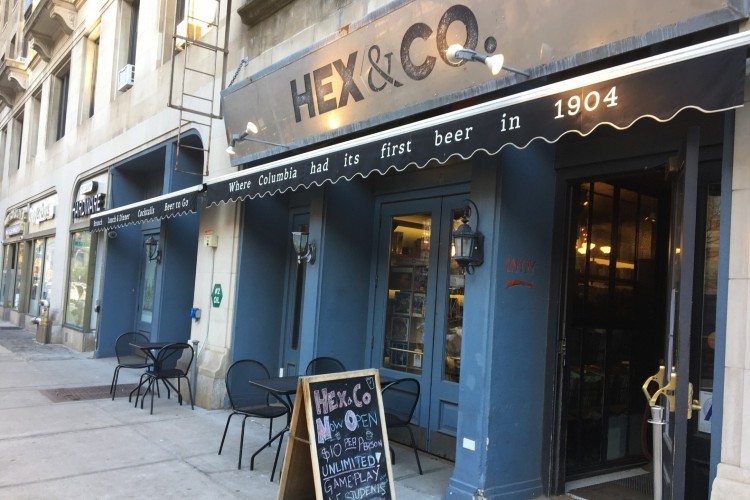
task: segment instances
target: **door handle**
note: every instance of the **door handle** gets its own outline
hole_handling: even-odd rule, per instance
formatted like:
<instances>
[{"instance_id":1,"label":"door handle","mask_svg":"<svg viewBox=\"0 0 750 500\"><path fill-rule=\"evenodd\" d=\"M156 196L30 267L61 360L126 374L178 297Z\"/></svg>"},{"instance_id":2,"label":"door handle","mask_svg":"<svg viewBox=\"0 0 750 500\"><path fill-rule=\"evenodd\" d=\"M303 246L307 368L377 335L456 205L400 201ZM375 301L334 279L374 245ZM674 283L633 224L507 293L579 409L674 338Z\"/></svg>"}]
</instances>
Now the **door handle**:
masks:
<instances>
[{"instance_id":1,"label":"door handle","mask_svg":"<svg viewBox=\"0 0 750 500\"><path fill-rule=\"evenodd\" d=\"M652 398L653 394L649 392L649 386L653 383L657 383L657 391L662 388L662 382L664 378L664 373L665 367L662 365L660 365L658 372L654 375L647 378L642 386L642 390L646 399L650 406L653 406L656 401L652 402Z\"/></svg>"},{"instance_id":2,"label":"door handle","mask_svg":"<svg viewBox=\"0 0 750 500\"><path fill-rule=\"evenodd\" d=\"M687 416L688 420L692 418L693 411L698 411L702 410L702 406L698 400L693 399L693 387L692 383L688 383L688 400L689 402L687 412Z\"/></svg>"},{"instance_id":3,"label":"door handle","mask_svg":"<svg viewBox=\"0 0 750 500\"><path fill-rule=\"evenodd\" d=\"M665 367L660 365L658 373L646 379L642 387L642 389L650 406L655 406L660 396L663 396L667 398L670 410L675 409L675 395L677 376L674 368L671 370L668 383L663 386ZM656 382L658 386L657 390L652 393L649 392L648 387L652 382Z\"/></svg>"}]
</instances>

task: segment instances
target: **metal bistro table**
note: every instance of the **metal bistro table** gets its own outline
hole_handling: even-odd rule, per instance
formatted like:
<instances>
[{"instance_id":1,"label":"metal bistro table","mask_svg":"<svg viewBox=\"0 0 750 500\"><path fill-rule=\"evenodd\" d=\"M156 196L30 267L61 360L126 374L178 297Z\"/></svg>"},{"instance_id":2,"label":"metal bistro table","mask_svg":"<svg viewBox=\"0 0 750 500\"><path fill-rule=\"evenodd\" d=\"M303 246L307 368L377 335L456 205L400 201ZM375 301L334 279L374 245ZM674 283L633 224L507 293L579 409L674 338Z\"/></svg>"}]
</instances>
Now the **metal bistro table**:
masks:
<instances>
[{"instance_id":1,"label":"metal bistro table","mask_svg":"<svg viewBox=\"0 0 750 500\"><path fill-rule=\"evenodd\" d=\"M130 343L130 345L141 350L146 355L152 366L156 364L156 358L159 350L168 345L169 345L175 342L137 342L133 343ZM138 399L140 396L140 390L144 382L143 378L142 376L137 387L132 390L129 395L129 403L131 400L133 394L137 392L135 403L136 408L138 403ZM169 388L167 388L168 392ZM158 392L158 385L157 390Z\"/></svg>"},{"instance_id":2,"label":"metal bistro table","mask_svg":"<svg viewBox=\"0 0 750 500\"><path fill-rule=\"evenodd\" d=\"M251 470L253 470L255 456L267 447L269 447L278 437L279 441L277 449L271 476L271 481L273 481L283 439L284 433L288 432L290 428L291 416L294 402L292 398L296 393L300 375L294 375L290 376L278 377L263 379L255 379L249 380L250 384L256 386L265 390L274 396L281 402L285 400L289 411L287 415L287 426L273 436L251 456Z\"/></svg>"}]
</instances>

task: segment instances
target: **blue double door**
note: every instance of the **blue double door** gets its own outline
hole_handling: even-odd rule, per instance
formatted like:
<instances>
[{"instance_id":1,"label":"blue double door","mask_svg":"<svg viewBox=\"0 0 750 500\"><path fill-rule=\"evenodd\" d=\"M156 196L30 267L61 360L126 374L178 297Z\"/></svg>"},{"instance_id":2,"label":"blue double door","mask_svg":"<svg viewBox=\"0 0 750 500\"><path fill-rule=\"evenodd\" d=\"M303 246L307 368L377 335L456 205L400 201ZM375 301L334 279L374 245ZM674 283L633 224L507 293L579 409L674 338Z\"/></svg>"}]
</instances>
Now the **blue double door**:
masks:
<instances>
[{"instance_id":1,"label":"blue double door","mask_svg":"<svg viewBox=\"0 0 750 500\"><path fill-rule=\"evenodd\" d=\"M373 309L371 366L380 369L381 376L394 378L413 377L420 382L421 396L412 423L418 427L419 447L450 459L455 459L455 444L458 416L458 388L461 371L461 342L463 331L464 276L454 259L451 233L458 227L465 204L465 196L444 196L380 204L380 227L376 249L376 285Z\"/></svg>"}]
</instances>

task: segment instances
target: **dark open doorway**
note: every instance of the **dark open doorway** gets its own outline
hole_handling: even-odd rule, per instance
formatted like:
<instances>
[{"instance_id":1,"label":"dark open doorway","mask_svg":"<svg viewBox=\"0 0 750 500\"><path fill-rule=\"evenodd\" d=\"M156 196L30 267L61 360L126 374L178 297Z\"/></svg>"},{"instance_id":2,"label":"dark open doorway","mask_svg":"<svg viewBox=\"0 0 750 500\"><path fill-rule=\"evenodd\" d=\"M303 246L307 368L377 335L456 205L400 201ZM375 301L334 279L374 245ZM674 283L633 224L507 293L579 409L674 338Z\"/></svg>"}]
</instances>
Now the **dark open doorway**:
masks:
<instances>
[{"instance_id":1,"label":"dark open doorway","mask_svg":"<svg viewBox=\"0 0 750 500\"><path fill-rule=\"evenodd\" d=\"M649 457L647 406L641 388L643 381L655 372L663 358L663 329L665 318L664 288L669 222L669 186L662 167L634 176L578 182L571 187L572 204L568 290L565 331L566 361L564 375L566 379L566 480L647 464Z\"/></svg>"}]
</instances>

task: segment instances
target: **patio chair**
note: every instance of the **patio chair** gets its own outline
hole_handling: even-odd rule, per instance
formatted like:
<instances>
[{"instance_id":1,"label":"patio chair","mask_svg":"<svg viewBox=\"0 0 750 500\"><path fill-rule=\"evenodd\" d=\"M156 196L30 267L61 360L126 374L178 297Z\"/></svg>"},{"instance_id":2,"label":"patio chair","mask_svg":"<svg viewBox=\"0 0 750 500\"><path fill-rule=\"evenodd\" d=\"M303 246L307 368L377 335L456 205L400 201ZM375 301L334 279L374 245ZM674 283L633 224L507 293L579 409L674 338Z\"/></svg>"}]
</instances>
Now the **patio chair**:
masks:
<instances>
[{"instance_id":1,"label":"patio chair","mask_svg":"<svg viewBox=\"0 0 750 500\"><path fill-rule=\"evenodd\" d=\"M182 405L181 380L185 380L187 384L191 402L191 409L194 409L194 405L189 377L190 367L194 358L194 351L191 344L179 342L166 345L158 350L152 370L145 371L141 378L141 385L148 384L145 392L141 401L141 409L146 395L151 391L151 414L153 414L154 385L158 386L161 380L167 387L177 391L179 405ZM172 383L172 379L177 379L177 387ZM183 354L188 354L185 359Z\"/></svg>"},{"instance_id":2,"label":"patio chair","mask_svg":"<svg viewBox=\"0 0 750 500\"><path fill-rule=\"evenodd\" d=\"M121 368L132 369L147 369L150 365L148 357L141 349L135 347L131 344L143 343L149 340L147 336L141 333L133 332L128 332L120 335L116 340L115 349L118 364L115 368L110 388L110 392L113 401L115 399L119 374Z\"/></svg>"},{"instance_id":3,"label":"patio chair","mask_svg":"<svg viewBox=\"0 0 750 500\"><path fill-rule=\"evenodd\" d=\"M225 381L227 393L232 411L228 416L218 453L221 454L230 422L234 415L242 415L242 421L238 465L238 469L241 469L246 419L250 417L269 419L269 441L253 455L253 459L262 450L271 445L275 438L279 436L279 449L283 438L283 431L276 437L272 437L273 427L273 419L286 415L290 415L291 410L286 402L265 390L261 388L250 384L249 380L271 378L268 369L259 361L248 359L236 360L228 369ZM254 464L251 460L251 471ZM276 465L276 460L274 464L274 472ZM278 451L276 459L278 461Z\"/></svg>"},{"instance_id":4,"label":"patio chair","mask_svg":"<svg viewBox=\"0 0 750 500\"><path fill-rule=\"evenodd\" d=\"M342 362L332 357L317 357L310 361L306 368L305 375L319 375L323 374L344 372L346 369Z\"/></svg>"},{"instance_id":5,"label":"patio chair","mask_svg":"<svg viewBox=\"0 0 750 500\"><path fill-rule=\"evenodd\" d=\"M423 474L414 436L410 424L420 396L420 385L418 380L414 378L404 378L395 381L387 385L381 392L383 404L386 426L388 430L395 428L405 428L410 435L411 443L419 470L419 475ZM391 461L395 464L395 452L391 446Z\"/></svg>"}]
</instances>

